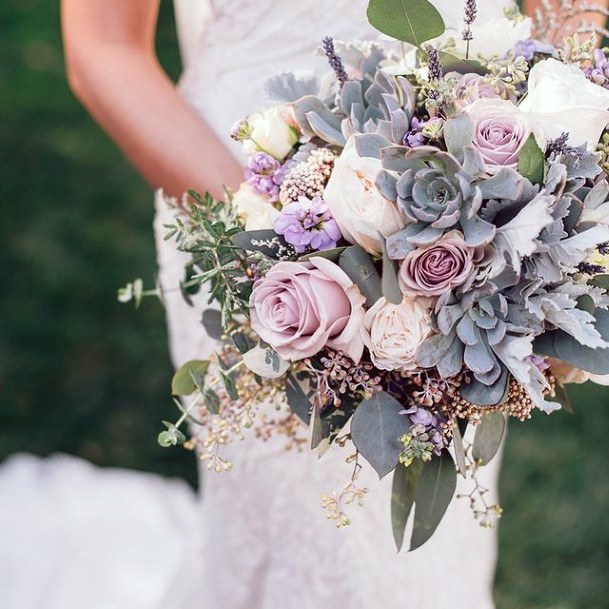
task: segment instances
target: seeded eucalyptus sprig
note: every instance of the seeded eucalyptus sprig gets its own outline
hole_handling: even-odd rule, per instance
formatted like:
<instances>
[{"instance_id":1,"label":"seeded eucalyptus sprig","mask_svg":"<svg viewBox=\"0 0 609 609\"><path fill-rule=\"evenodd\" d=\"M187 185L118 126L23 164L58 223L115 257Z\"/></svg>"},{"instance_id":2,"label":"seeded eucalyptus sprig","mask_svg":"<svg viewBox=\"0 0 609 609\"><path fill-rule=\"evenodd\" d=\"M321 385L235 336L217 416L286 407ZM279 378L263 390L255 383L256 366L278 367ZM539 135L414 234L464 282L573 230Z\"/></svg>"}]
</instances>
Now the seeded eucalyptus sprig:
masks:
<instances>
[{"instance_id":1,"label":"seeded eucalyptus sprig","mask_svg":"<svg viewBox=\"0 0 609 609\"><path fill-rule=\"evenodd\" d=\"M225 201L216 201L208 194L203 197L191 190L190 195L194 202L189 211L188 219L178 217L173 225L166 225L168 232L166 239L173 239L177 242L179 250L193 255L191 264L193 271L191 281L200 285L208 284L210 291L209 303L215 301L219 304L222 315L222 322L225 327L231 322L234 314L247 312L252 285L248 275L247 255L244 251L233 244L232 237L245 230L229 198Z\"/></svg>"}]
</instances>

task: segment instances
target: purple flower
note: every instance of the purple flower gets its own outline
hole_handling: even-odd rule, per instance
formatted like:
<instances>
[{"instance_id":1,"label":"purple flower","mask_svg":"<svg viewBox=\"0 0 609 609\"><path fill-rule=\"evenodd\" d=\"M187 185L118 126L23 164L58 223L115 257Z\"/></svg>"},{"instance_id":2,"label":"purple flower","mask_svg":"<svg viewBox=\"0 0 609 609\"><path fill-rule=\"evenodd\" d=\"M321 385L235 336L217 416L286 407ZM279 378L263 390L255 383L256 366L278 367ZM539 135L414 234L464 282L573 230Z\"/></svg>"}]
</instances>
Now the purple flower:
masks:
<instances>
[{"instance_id":1,"label":"purple flower","mask_svg":"<svg viewBox=\"0 0 609 609\"><path fill-rule=\"evenodd\" d=\"M594 53L594 65L586 68L585 73L587 78L596 84L609 89L609 61L603 51L597 48Z\"/></svg>"},{"instance_id":2,"label":"purple flower","mask_svg":"<svg viewBox=\"0 0 609 609\"><path fill-rule=\"evenodd\" d=\"M423 432L427 434L430 442L434 445L434 453L439 456L448 443L441 426L447 422L438 415L433 413L426 409L421 407L414 406L400 412L400 414L408 415L414 429L419 428L419 432Z\"/></svg>"},{"instance_id":3,"label":"purple flower","mask_svg":"<svg viewBox=\"0 0 609 609\"><path fill-rule=\"evenodd\" d=\"M321 197L316 197L312 200L301 196L297 201L291 203L284 207L279 217L275 220L274 229L277 234L283 235L286 241L293 246L297 253L302 253L308 250L324 251L336 247L338 241L342 236L337 224L326 203Z\"/></svg>"},{"instance_id":4,"label":"purple flower","mask_svg":"<svg viewBox=\"0 0 609 609\"><path fill-rule=\"evenodd\" d=\"M520 56L524 58L525 60L530 61L534 58L535 53L540 53L548 55L552 55L555 49L552 45L543 43L533 39L528 39L526 40L522 40L517 42L513 49L514 53L516 57Z\"/></svg>"},{"instance_id":5,"label":"purple flower","mask_svg":"<svg viewBox=\"0 0 609 609\"><path fill-rule=\"evenodd\" d=\"M441 118L435 117L425 121L420 120L415 116L410 124L410 131L408 131L402 140L403 145L412 148L417 148L426 144L429 139L429 135L435 132L440 134L444 122Z\"/></svg>"},{"instance_id":6,"label":"purple flower","mask_svg":"<svg viewBox=\"0 0 609 609\"><path fill-rule=\"evenodd\" d=\"M271 202L277 201L279 197L279 189L280 183L276 179L277 174L281 171L281 165L277 160L265 152L256 152L249 159L245 171L245 178L256 194L269 197Z\"/></svg>"}]
</instances>

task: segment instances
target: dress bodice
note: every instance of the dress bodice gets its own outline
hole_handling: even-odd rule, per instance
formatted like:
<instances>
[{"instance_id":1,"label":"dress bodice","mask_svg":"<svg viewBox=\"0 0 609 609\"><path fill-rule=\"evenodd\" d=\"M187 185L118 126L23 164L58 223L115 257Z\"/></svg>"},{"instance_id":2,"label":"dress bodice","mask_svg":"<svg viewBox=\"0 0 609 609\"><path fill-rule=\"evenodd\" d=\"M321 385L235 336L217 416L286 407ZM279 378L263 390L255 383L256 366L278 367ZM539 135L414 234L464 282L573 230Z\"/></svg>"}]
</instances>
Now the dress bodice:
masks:
<instances>
[{"instance_id":1,"label":"dress bodice","mask_svg":"<svg viewBox=\"0 0 609 609\"><path fill-rule=\"evenodd\" d=\"M324 60L313 53L324 37L329 35L339 40L358 40L377 37L366 19L366 0L221 0L175 0L177 22L185 68L181 83L182 93L228 145L230 127L237 120L269 104L264 91L264 84L268 78L289 70L312 70L325 68ZM236 148L233 143L229 148L236 153Z\"/></svg>"}]
</instances>

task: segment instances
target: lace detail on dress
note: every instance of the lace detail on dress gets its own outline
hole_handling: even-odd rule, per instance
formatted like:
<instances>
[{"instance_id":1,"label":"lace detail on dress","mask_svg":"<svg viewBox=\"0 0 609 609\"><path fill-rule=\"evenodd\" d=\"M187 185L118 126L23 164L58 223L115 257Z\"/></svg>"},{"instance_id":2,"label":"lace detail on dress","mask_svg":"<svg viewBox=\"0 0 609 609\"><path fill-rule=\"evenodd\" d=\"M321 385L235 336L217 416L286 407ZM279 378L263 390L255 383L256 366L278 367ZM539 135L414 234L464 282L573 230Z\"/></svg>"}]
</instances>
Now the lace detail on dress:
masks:
<instances>
[{"instance_id":1,"label":"lace detail on dress","mask_svg":"<svg viewBox=\"0 0 609 609\"><path fill-rule=\"evenodd\" d=\"M350 451L334 447L320 460L310 452L285 452L282 437L262 442L250 436L228 447L228 456L235 465L230 472L219 474L204 472L201 514L205 567L202 572L182 575L199 579L199 600L185 600L179 607L205 606L227 609L398 609L412 608L491 609L496 535L475 523L466 501L454 501L433 539L414 554L396 554L390 530L390 476L379 482L371 468L365 467L360 482L370 489L363 508L351 506L352 525L338 531L325 517L319 497L342 487L350 478L351 466L343 463ZM262 88L266 79L287 70L325 68L324 60L312 53L326 34L350 41L374 36L365 18L366 0L220 0L215 2L216 12L182 79L182 92L238 157L240 148L227 137L232 123L267 104ZM178 290L167 294L166 303L172 356L176 366L188 359L206 357L215 345L204 333L200 320L205 295L198 295L194 308L184 302ZM161 284L167 289L176 288L183 273L184 257L174 249L174 243L164 241L163 223L171 222L172 214L161 197L157 198L156 232ZM484 471L483 482L495 492L499 459Z\"/></svg>"}]
</instances>

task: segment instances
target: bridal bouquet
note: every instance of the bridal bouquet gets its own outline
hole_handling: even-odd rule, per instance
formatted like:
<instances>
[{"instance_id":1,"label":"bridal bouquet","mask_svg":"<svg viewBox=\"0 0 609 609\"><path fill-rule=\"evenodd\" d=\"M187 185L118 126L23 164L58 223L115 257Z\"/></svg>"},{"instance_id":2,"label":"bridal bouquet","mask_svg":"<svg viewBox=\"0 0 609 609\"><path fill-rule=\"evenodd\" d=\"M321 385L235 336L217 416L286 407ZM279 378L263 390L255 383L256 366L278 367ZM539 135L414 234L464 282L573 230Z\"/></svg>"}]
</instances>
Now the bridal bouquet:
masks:
<instances>
[{"instance_id":1,"label":"bridal bouquet","mask_svg":"<svg viewBox=\"0 0 609 609\"><path fill-rule=\"evenodd\" d=\"M498 451L509 416L525 422L535 410L549 413L567 405L565 383L609 379L609 244L609 137L603 133L609 121L609 59L575 34L557 46L531 38L531 22L512 9L488 23L478 22L475 0L466 1L463 32L447 29L440 13L426 0L371 0L368 11L369 22L389 37L378 43L337 45L328 37L321 48L333 70L323 79L286 73L269 81L267 91L280 103L236 124L231 135L249 155L243 185L223 203L192 193L188 213L167 229L182 251L191 253L184 292L206 283L215 309L204 311L203 322L210 335L220 340L218 353L209 361L190 361L174 375L173 395L192 396L177 424L167 423L159 442L169 446L186 440L179 428L188 419L204 427L193 441L212 470L230 469L220 449L251 426L262 440L276 432L323 453L333 444L348 448L354 474L341 491L323 497L323 505L337 525L349 524L345 506L365 496L356 479L365 461L382 477L393 475L392 525L397 546L419 547L432 535L454 495L458 475L472 478ZM468 497L481 524L490 525L501 509L485 502L482 488ZM258 413L260 404L278 403L276 419ZM475 426L473 443L463 441L467 426ZM121 298L128 300L139 287L130 285ZM298 430L309 426L306 441Z\"/></svg>"}]
</instances>

